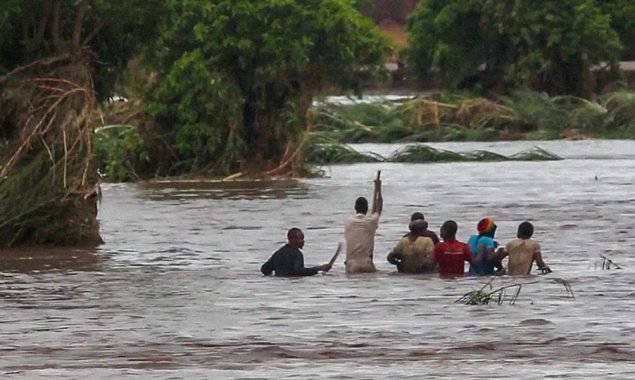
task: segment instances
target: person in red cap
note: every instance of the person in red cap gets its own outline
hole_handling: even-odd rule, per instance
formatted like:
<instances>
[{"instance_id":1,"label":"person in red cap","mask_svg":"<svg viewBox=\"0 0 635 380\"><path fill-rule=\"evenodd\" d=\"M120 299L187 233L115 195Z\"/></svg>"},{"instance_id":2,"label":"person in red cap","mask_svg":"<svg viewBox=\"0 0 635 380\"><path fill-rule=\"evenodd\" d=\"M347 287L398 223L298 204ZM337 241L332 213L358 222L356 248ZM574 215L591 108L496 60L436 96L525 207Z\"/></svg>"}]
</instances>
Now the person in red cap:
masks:
<instances>
[{"instance_id":1,"label":"person in red cap","mask_svg":"<svg viewBox=\"0 0 635 380\"><path fill-rule=\"evenodd\" d=\"M495 274L495 270L503 268L500 259L496 257L495 251L498 245L494 238L497 227L492 218L483 218L478 222L477 227L478 235L474 235L470 237L467 243L470 249L473 258L482 255L482 262L478 265L471 264L468 272L472 275L491 275Z\"/></svg>"}]
</instances>

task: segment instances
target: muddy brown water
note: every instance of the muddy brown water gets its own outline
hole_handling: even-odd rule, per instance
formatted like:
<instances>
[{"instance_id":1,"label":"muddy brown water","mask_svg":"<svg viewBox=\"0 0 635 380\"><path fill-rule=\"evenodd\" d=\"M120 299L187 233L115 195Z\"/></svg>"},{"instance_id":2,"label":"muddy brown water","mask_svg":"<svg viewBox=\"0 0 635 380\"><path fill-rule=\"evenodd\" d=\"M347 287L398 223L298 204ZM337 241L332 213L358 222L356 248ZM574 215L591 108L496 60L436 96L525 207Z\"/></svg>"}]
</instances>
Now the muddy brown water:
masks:
<instances>
[{"instance_id":1,"label":"muddy brown water","mask_svg":"<svg viewBox=\"0 0 635 380\"><path fill-rule=\"evenodd\" d=\"M99 212L105 244L95 250L57 249L4 252L0 265L0 372L2 379L100 378L209 379L232 378L384 378L407 379L434 378L595 378L614 379L635 378L635 257L635 141L557 141L537 144L565 158L562 162L532 162L343 165L324 168L326 177L306 180L247 183L195 183L177 182L105 185ZM384 256L406 230L409 214L421 210L435 230L449 217L459 222L459 238L467 239L481 216L492 216L498 225L497 241L513 239L518 222L532 220L552 275L514 279L494 279L495 286L528 281L515 304L469 306L453 303L462 295L487 283L487 277L443 280L433 275L408 276L396 274ZM309 264L326 263L343 234L343 221L351 212L355 197L370 194L373 176L378 169L383 171L385 206L376 240L376 274L345 276L341 257L330 273L302 279L267 278L260 275L259 266L283 243L286 230L293 225L305 229L305 261ZM487 149L507 155L534 145L529 142L435 144L453 150ZM388 154L399 145L356 145L357 149ZM624 267L620 270L601 270L599 255L606 255ZM551 276L570 281L576 296L571 300Z\"/></svg>"}]
</instances>

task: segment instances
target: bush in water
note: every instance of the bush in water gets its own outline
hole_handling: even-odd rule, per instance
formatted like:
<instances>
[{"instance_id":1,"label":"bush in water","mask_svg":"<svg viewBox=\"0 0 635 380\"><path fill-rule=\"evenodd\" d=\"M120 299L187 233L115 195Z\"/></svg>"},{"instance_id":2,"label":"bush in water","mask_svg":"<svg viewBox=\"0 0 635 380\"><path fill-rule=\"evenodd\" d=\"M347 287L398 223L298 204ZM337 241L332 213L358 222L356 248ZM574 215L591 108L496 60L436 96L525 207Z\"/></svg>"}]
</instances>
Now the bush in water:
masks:
<instances>
[{"instance_id":1,"label":"bush in water","mask_svg":"<svg viewBox=\"0 0 635 380\"><path fill-rule=\"evenodd\" d=\"M176 155L172 160L183 164L169 166L178 169L161 175L205 171L223 173L239 169L240 161L265 169L279 164L287 153L297 147L298 138L307 125L306 115L314 96L327 85L354 86L360 77L378 69L383 58L385 44L377 27L354 8L350 1L340 0L301 1L295 0L196 0L185 2L173 0L169 2L174 13L165 30L159 47L151 51L148 61L157 73L156 85L149 94L147 109L159 126L168 133Z\"/></svg>"}]
</instances>

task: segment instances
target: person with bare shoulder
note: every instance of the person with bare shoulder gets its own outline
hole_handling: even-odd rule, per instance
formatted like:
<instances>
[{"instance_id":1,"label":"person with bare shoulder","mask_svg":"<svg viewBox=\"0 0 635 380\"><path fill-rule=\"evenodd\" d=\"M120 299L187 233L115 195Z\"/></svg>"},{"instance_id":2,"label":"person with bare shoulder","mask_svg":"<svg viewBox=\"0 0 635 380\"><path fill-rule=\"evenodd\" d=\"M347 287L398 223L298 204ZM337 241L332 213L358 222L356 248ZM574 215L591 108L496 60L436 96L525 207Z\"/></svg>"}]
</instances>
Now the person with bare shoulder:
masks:
<instances>
[{"instance_id":1,"label":"person with bare shoulder","mask_svg":"<svg viewBox=\"0 0 635 380\"><path fill-rule=\"evenodd\" d=\"M370 215L368 215L368 202L366 198L360 196L355 202L355 210L356 214L348 219L345 224L346 258L345 265L347 274L376 272L376 268L373 262L374 240L380 216L383 210L383 199L381 189L380 171L374 181L374 188L372 209Z\"/></svg>"},{"instance_id":2,"label":"person with bare shoulder","mask_svg":"<svg viewBox=\"0 0 635 380\"><path fill-rule=\"evenodd\" d=\"M537 241L532 239L534 231L534 227L532 223L526 221L519 224L517 232L517 239L508 242L504 248L501 256L509 256L507 268L507 274L512 275L529 275L534 262L538 265L538 269L545 273L551 273L551 269L546 265L543 259L540 245Z\"/></svg>"},{"instance_id":3,"label":"person with bare shoulder","mask_svg":"<svg viewBox=\"0 0 635 380\"><path fill-rule=\"evenodd\" d=\"M428 224L426 220L426 229L422 232L422 236L428 237L433 241L434 245L437 245L440 241L440 240L436 234L436 233L431 230L429 230L427 226ZM425 221L425 219L424 215L420 212L414 212L411 216L411 223L417 220L420 220Z\"/></svg>"},{"instance_id":4,"label":"person with bare shoulder","mask_svg":"<svg viewBox=\"0 0 635 380\"><path fill-rule=\"evenodd\" d=\"M398 271L404 273L430 273L435 271L436 265L432 259L432 254L435 246L433 240L424 234L427 230L428 223L424 220L420 219L416 219L409 224L410 233L400 239L400 240L387 256L387 261L392 264L397 266Z\"/></svg>"},{"instance_id":5,"label":"person with bare shoulder","mask_svg":"<svg viewBox=\"0 0 635 380\"><path fill-rule=\"evenodd\" d=\"M435 246L433 255L433 259L438 265L438 270L441 277L463 276L465 272L465 267L464 263L467 262L473 265L479 265L482 261L484 254L483 252L476 256L472 256L470 248L467 244L456 240L456 234L458 230L458 226L456 222L452 220L448 220L441 226L440 234L443 241Z\"/></svg>"},{"instance_id":6,"label":"person with bare shoulder","mask_svg":"<svg viewBox=\"0 0 635 380\"><path fill-rule=\"evenodd\" d=\"M304 261L303 254L301 250L304 245L304 233L298 228L290 228L287 233L288 243L276 251L261 267L261 272L265 275L270 275L275 272L275 276L311 276L316 274L320 271L327 272L331 269L331 264L326 264L308 268L304 267Z\"/></svg>"}]
</instances>

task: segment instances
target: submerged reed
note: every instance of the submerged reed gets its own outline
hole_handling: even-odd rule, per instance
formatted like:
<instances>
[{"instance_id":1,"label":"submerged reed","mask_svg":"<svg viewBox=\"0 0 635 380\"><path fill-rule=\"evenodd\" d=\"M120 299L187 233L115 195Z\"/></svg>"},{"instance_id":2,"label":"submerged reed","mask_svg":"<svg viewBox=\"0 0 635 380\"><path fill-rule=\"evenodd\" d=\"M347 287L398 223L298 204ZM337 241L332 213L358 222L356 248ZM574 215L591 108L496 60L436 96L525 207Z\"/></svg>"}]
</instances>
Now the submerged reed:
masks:
<instances>
[{"instance_id":1,"label":"submerged reed","mask_svg":"<svg viewBox=\"0 0 635 380\"><path fill-rule=\"evenodd\" d=\"M616 263L609 258L603 255L600 255L601 261L600 260L601 268L602 270L621 269L622 269L622 266ZM595 268L597 268L598 264L596 261Z\"/></svg>"},{"instance_id":2,"label":"submerged reed","mask_svg":"<svg viewBox=\"0 0 635 380\"><path fill-rule=\"evenodd\" d=\"M318 122L316 131L340 142L450 141L482 141L520 139L546 139L613 136L635 138L635 92L620 91L601 96L595 101L569 96L557 96L551 97L544 93L526 90L519 90L507 95L494 99L455 97L446 96L442 101L435 98L419 97L399 102L384 101L373 103L342 105L325 104L318 106Z\"/></svg>"},{"instance_id":3,"label":"submerged reed","mask_svg":"<svg viewBox=\"0 0 635 380\"><path fill-rule=\"evenodd\" d=\"M482 150L466 152L455 152L436 148L422 144L414 144L408 145L390 155L386 158L371 152L358 152L347 145L324 139L317 139L310 143L303 155L305 162L320 165L344 164L376 162L421 163L479 161L530 161L561 160L562 158L539 147L534 147L509 156Z\"/></svg>"},{"instance_id":4,"label":"submerged reed","mask_svg":"<svg viewBox=\"0 0 635 380\"><path fill-rule=\"evenodd\" d=\"M496 277L492 277L488 282L479 289L468 292L454 302L469 305L486 305L492 303L496 303L500 305L506 302L513 305L517 300L524 285L538 284L541 281L535 281L520 283L515 283L495 288L493 287L492 283ZM569 282L560 278L548 278L548 280L562 285L565 289L567 298L575 299L575 297L571 286Z\"/></svg>"}]
</instances>

